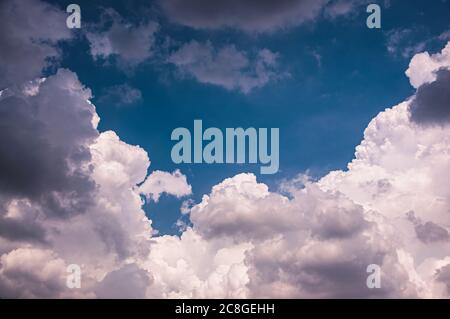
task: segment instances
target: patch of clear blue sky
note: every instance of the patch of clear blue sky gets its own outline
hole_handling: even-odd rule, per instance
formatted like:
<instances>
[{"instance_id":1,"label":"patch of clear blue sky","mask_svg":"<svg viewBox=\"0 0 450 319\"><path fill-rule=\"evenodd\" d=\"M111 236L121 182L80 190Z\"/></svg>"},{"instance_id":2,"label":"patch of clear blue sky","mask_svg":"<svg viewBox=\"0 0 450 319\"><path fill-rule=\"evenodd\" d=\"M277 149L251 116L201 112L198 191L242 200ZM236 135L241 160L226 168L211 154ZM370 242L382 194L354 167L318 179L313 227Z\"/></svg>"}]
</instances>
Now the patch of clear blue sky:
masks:
<instances>
[{"instance_id":1,"label":"patch of clear blue sky","mask_svg":"<svg viewBox=\"0 0 450 319\"><path fill-rule=\"evenodd\" d=\"M226 178L242 172L254 172L260 182L266 183L275 191L280 180L293 177L308 170L315 177L322 176L331 170L346 168L346 164L353 158L355 146L362 140L364 130L369 122L377 113L402 101L414 92L404 74L410 59L388 53L386 45L388 31L396 29L412 29L413 33L404 43L416 44L450 29L450 2L441 0L427 1L398 1L391 1L391 6L382 10L382 30L369 30L365 24L367 15L363 6L351 17L332 21L323 19L313 23L267 35L251 36L235 31L196 31L171 24L161 15L150 13L161 25L160 33L181 42L210 40L214 45L234 44L238 49L250 51L265 48L279 52L281 69L289 72L291 76L245 94L199 83L192 79L177 79L170 65L147 63L139 66L134 72L126 74L113 65L107 67L90 59L88 44L82 38L64 46L62 66L74 70L84 84L92 89L98 112L101 117L100 130L112 129L127 143L139 145L147 151L152 162L150 171L158 169L168 171L179 169L186 174L194 192L193 199L198 203L202 195L210 192L212 186ZM179 127L192 128L194 119L202 119L204 127L280 127L280 172L275 175L259 175L259 165L173 164L169 155L173 144L169 137L173 129ZM155 227L163 234L177 234L174 224L180 215L181 200L163 196L157 204L151 203L144 207ZM99 20L100 7L113 7L126 18L134 20L144 11L135 9L142 5L137 1L78 1L82 9L83 23ZM97 98L105 87L125 83L142 90L143 101L127 108L102 104ZM425 48L433 52L440 50L445 42L435 40L427 42ZM313 52L321 55L321 66L317 62ZM58 1L59 6L64 7L70 2Z\"/></svg>"}]
</instances>

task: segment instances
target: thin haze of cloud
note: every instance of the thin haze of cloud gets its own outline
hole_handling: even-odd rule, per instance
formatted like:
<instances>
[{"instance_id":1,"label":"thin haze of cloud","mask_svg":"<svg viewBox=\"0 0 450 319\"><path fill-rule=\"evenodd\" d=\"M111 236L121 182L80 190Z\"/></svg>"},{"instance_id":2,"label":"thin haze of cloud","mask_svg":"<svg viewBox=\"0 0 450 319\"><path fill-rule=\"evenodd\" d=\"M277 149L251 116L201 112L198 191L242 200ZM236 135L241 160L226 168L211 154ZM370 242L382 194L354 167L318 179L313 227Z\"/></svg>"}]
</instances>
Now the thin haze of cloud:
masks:
<instances>
[{"instance_id":1,"label":"thin haze of cloud","mask_svg":"<svg viewBox=\"0 0 450 319\"><path fill-rule=\"evenodd\" d=\"M102 93L98 100L99 103L118 107L135 105L136 104L142 102L142 92L138 89L131 86L125 83L126 84L120 84L109 87L103 89Z\"/></svg>"}]
</instances>

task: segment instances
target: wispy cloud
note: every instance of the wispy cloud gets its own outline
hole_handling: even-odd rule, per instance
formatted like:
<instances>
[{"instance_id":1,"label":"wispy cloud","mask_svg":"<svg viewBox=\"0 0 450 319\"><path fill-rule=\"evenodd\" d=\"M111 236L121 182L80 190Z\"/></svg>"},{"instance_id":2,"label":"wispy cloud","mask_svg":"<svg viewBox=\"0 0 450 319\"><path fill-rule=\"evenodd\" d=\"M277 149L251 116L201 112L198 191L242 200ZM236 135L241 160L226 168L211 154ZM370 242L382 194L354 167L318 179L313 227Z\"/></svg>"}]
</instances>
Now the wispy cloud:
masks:
<instances>
[{"instance_id":1,"label":"wispy cloud","mask_svg":"<svg viewBox=\"0 0 450 319\"><path fill-rule=\"evenodd\" d=\"M138 89L131 86L127 83L123 84L116 85L103 89L102 93L98 99L99 103L112 105L117 107L133 105L142 101L142 92Z\"/></svg>"}]
</instances>

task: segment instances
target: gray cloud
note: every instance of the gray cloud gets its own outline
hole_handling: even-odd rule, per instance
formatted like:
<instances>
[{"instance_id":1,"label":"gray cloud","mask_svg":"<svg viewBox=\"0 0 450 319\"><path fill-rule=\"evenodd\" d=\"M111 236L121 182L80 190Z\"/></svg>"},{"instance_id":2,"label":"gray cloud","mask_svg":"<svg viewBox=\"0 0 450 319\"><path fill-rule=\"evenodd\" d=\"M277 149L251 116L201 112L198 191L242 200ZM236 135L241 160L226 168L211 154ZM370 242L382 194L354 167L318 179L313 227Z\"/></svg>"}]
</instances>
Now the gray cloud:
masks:
<instances>
[{"instance_id":1,"label":"gray cloud","mask_svg":"<svg viewBox=\"0 0 450 319\"><path fill-rule=\"evenodd\" d=\"M0 192L11 198L24 198L41 204L46 215L64 216L77 212L82 212L90 202L90 194L94 189L95 185L90 179L84 165L90 161L90 152L87 146L99 135L91 123L95 112L87 100L90 96L90 91L83 88L74 74L66 70L59 70L57 74L41 83L36 83L32 93L17 89L4 91L0 100Z\"/></svg>"},{"instance_id":2,"label":"gray cloud","mask_svg":"<svg viewBox=\"0 0 450 319\"><path fill-rule=\"evenodd\" d=\"M119 298L129 298L133 299L140 298L145 298L146 290L151 284L152 280L147 271L139 268L136 264L128 264L117 270L110 272L99 284L95 291L97 298L104 298L112 299Z\"/></svg>"},{"instance_id":3,"label":"gray cloud","mask_svg":"<svg viewBox=\"0 0 450 319\"><path fill-rule=\"evenodd\" d=\"M274 80L280 77L277 61L278 54L266 49L259 50L254 59L250 59L248 53L239 50L233 45L228 45L218 49L214 48L210 42L202 43L195 41L191 41L180 48L169 56L168 61L178 67L182 75L187 75L193 77L201 83L216 85L229 90L239 90L244 93L248 93L254 89L266 85L269 81Z\"/></svg>"},{"instance_id":4,"label":"gray cloud","mask_svg":"<svg viewBox=\"0 0 450 319\"><path fill-rule=\"evenodd\" d=\"M450 235L446 229L430 221L423 223L420 218L416 217L413 211L407 213L408 220L412 222L415 228L416 234L419 240L426 244L442 241L450 241Z\"/></svg>"},{"instance_id":5,"label":"gray cloud","mask_svg":"<svg viewBox=\"0 0 450 319\"><path fill-rule=\"evenodd\" d=\"M31 222L27 223L22 220L18 221L11 218L5 217L0 217L0 231L1 237L11 240L31 241L35 243L45 243L45 229L39 225Z\"/></svg>"},{"instance_id":6,"label":"gray cloud","mask_svg":"<svg viewBox=\"0 0 450 319\"><path fill-rule=\"evenodd\" d=\"M215 28L229 27L239 29L250 32L265 32L299 25L308 21L314 20L320 13L322 8L327 4L328 0L283 0L279 1L265 0L217 0L213 1L209 0L195 0L191 1L177 0L169 0L165 1L159 1L168 18L174 22L191 27L196 28L217 29Z\"/></svg>"},{"instance_id":7,"label":"gray cloud","mask_svg":"<svg viewBox=\"0 0 450 319\"><path fill-rule=\"evenodd\" d=\"M441 69L436 72L436 80L430 83L426 83L419 87L416 95L410 106L411 120L420 124L444 124L450 122L450 70L446 69Z\"/></svg>"},{"instance_id":8,"label":"gray cloud","mask_svg":"<svg viewBox=\"0 0 450 319\"><path fill-rule=\"evenodd\" d=\"M106 59L110 57L117 59L119 65L125 68L132 67L143 62L153 55L153 48L155 39L154 36L158 28L158 24L152 21L148 21L133 24L126 21L116 12L111 9L107 9L104 13L100 24L91 26L90 31L85 33L90 45L90 52L94 59Z\"/></svg>"},{"instance_id":9,"label":"gray cloud","mask_svg":"<svg viewBox=\"0 0 450 319\"><path fill-rule=\"evenodd\" d=\"M326 5L325 11L325 15L330 18L333 19L350 14L353 12L355 12L355 8L362 4L369 2L368 0L334 0L336 1L331 1L327 7Z\"/></svg>"},{"instance_id":10,"label":"gray cloud","mask_svg":"<svg viewBox=\"0 0 450 319\"><path fill-rule=\"evenodd\" d=\"M191 217L194 226L193 230L200 234L204 239L215 240L226 238L232 242L243 243L251 242L252 248L245 252L245 264L248 270L248 296L252 298L329 298L372 297L415 296L414 286L404 280L405 272L398 264L399 263L391 235L372 221L371 213L339 193L322 191L316 184L309 182L303 188L297 189L291 188L292 199L268 191L267 185L257 183L255 177L250 174L240 174L215 186L209 195L203 197L202 202L192 208ZM368 275L366 266L377 263L383 270L383 283L381 289L367 289L366 280Z\"/></svg>"},{"instance_id":11,"label":"gray cloud","mask_svg":"<svg viewBox=\"0 0 450 319\"><path fill-rule=\"evenodd\" d=\"M437 270L436 275L437 282L438 281L443 283L446 285L447 291L450 295L450 265L447 265Z\"/></svg>"},{"instance_id":12,"label":"gray cloud","mask_svg":"<svg viewBox=\"0 0 450 319\"><path fill-rule=\"evenodd\" d=\"M69 39L71 36L70 30L66 27L66 16L64 12L53 6L44 2L37 0L23 0L19 1L9 0L2 0L0 3L0 89L32 79L40 75L43 68L51 65L50 61L59 57L60 53L55 46L59 41Z\"/></svg>"}]
</instances>

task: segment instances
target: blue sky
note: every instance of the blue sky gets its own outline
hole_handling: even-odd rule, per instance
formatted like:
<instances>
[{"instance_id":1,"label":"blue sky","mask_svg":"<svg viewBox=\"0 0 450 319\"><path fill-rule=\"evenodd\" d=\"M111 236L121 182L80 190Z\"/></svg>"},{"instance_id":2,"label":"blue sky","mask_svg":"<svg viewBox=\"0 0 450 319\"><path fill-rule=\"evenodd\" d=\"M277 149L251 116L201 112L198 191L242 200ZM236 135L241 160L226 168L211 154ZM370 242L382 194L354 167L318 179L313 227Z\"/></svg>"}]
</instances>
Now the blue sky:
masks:
<instances>
[{"instance_id":1,"label":"blue sky","mask_svg":"<svg viewBox=\"0 0 450 319\"><path fill-rule=\"evenodd\" d=\"M437 51L446 41L436 38L450 28L448 16L450 5L448 1L390 1L388 5L382 2L382 29L368 29L365 24L367 14L364 5L357 6L351 14L334 18L320 18L292 28L261 34L251 34L233 29L197 30L172 23L151 4L145 4L146 11L140 10L143 6L141 2L101 1L81 1L83 24L97 24L103 7L113 8L125 19L131 23L150 17L160 25L155 41L162 46L167 39L180 44L195 40L202 43L209 40L214 47L231 45L250 54L264 48L278 53L278 70L281 76L260 88L256 88L246 93L196 81L191 76L180 77L172 64L150 59L129 70L124 70L109 60L96 61L89 55L89 43L82 37L65 45L61 66L76 71L82 83L93 90L93 101L101 118L100 130L114 130L126 143L139 145L149 152L151 162L150 171L157 169L167 171L179 169L186 175L193 188L193 199L197 202L215 185L225 178L241 172L252 172L259 175L259 165L173 164L169 153L174 143L170 139L171 131L177 127L193 128L193 119L202 119L204 127L280 127L280 171L274 175L262 175L257 178L275 191L280 181L305 172L317 179L331 170L344 169L354 155L354 148L362 139L364 130L371 119L379 112L413 94L413 89L404 73L412 56L418 49L413 47L423 42L421 50ZM159 202L147 204L144 208L153 221L153 226L163 234L178 233L174 224L180 215L179 208L183 199L163 196ZM128 106L113 102L114 97L102 99L102 93L110 87L124 83L141 91L142 98ZM403 35L395 42L392 35L397 31ZM58 1L63 8L66 4Z\"/></svg>"}]
</instances>

